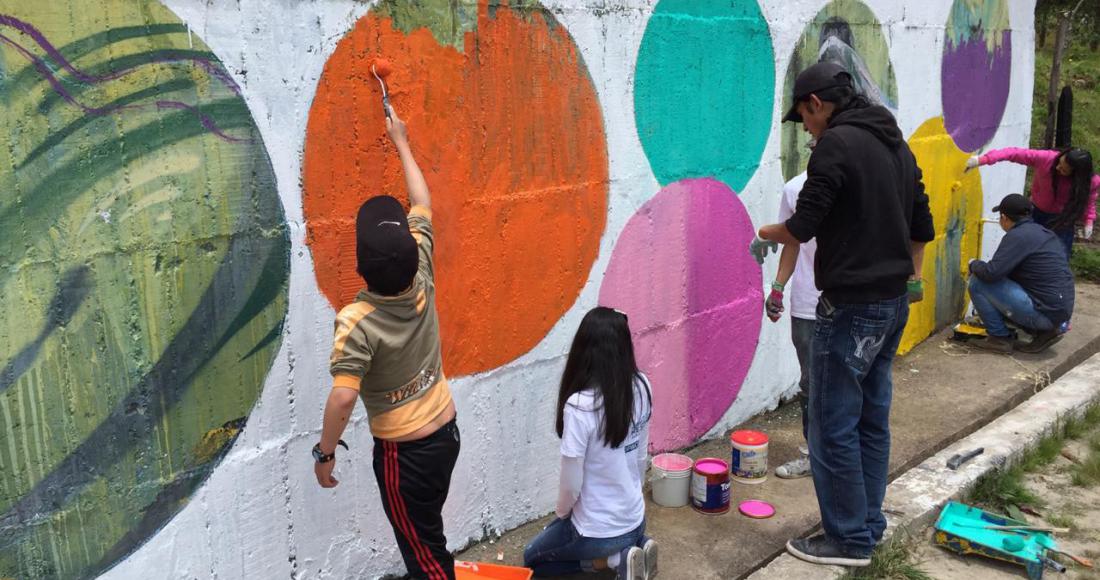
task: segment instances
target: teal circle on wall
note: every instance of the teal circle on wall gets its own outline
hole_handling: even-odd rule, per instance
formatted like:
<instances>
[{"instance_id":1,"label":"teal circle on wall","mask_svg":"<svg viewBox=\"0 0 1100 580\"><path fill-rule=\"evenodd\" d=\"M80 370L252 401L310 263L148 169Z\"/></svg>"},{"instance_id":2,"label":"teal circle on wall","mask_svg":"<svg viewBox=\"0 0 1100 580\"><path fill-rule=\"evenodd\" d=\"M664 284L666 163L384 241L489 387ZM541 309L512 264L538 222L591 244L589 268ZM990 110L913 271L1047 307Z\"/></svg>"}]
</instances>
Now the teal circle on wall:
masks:
<instances>
[{"instance_id":1,"label":"teal circle on wall","mask_svg":"<svg viewBox=\"0 0 1100 580\"><path fill-rule=\"evenodd\" d=\"M771 128L775 86L774 54L769 28L755 0L731 0L724 2L700 2L696 0L660 0L650 18L640 46L635 79L635 113L638 135L656 178L663 186L685 178L715 177L737 192L742 190L757 168Z\"/></svg>"}]
</instances>

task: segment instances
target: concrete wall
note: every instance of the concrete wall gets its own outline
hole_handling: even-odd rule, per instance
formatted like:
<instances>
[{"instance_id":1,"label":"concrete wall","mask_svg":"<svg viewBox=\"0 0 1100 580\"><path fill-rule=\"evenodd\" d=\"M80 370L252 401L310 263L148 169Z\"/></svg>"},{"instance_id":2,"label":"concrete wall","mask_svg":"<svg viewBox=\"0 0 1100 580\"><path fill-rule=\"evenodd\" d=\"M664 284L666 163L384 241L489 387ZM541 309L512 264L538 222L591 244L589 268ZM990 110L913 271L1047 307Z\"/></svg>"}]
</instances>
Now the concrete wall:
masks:
<instances>
[{"instance_id":1,"label":"concrete wall","mask_svg":"<svg viewBox=\"0 0 1100 580\"><path fill-rule=\"evenodd\" d=\"M365 67L379 53L393 61L392 101L410 122L413 144L434 192L441 326L465 443L445 512L452 548L520 524L552 509L558 464L552 426L556 384L573 331L585 311L600 302L628 311L641 360L657 389L653 447L666 450L711 437L790 396L798 377L787 324L762 322L762 288L774 275L774 259L761 270L745 251L755 227L775 220L782 183L805 167L802 133L779 122L796 69L824 55L851 65L864 89L894 110L924 170L940 234L927 257L928 300L914 309L905 349L954 316L963 305L961 269L978 250L980 218L1003 194L1023 190L1023 168L998 166L962 174L969 151L1028 143L1033 65L1032 0L893 0L569 1L451 2L324 2L100 0L42 2L0 1L0 121L10 136L0 155L0 538L0 577L192 578L371 577L400 570L399 559L370 469L371 438L361 411L353 418L336 471L342 485L331 491L316 486L308 450L318 438L334 312L356 291L349 227L353 209L369 194L402 194L401 175L383 135L379 95ZM982 249L988 255L999 234L987 228Z\"/></svg>"}]
</instances>

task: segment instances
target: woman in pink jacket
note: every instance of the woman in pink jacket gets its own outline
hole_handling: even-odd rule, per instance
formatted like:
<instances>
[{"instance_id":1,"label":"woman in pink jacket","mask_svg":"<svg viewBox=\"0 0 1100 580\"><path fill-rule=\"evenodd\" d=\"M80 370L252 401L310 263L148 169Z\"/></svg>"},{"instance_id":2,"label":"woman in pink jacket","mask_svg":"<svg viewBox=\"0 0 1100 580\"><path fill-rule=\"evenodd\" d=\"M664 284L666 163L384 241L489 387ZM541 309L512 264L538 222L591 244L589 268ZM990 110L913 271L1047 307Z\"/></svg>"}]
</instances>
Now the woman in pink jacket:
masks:
<instances>
[{"instance_id":1,"label":"woman in pink jacket","mask_svg":"<svg viewBox=\"0 0 1100 580\"><path fill-rule=\"evenodd\" d=\"M983 165L989 165L1004 161L1008 161L1032 167L1034 171L1031 192L1031 199L1034 206L1033 219L1057 234L1065 246L1068 258L1071 251L1075 226L1080 226L1083 237L1090 238L1096 215L1096 204L1100 183L1100 176L1094 175L1092 157L1088 151L1076 147L1064 151L1052 150L1037 150L1018 148L1004 148L990 151L984 155L971 157L967 163L967 170Z\"/></svg>"}]
</instances>

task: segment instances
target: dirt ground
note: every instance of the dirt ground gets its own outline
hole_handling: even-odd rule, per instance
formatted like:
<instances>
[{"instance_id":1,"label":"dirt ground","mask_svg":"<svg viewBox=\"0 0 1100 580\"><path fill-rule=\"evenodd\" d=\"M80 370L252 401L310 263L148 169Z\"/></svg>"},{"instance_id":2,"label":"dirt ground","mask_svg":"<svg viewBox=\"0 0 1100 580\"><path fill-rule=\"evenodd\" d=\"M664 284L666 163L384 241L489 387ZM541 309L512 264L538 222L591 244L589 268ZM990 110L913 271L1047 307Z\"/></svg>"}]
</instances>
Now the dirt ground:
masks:
<instances>
[{"instance_id":1,"label":"dirt ground","mask_svg":"<svg viewBox=\"0 0 1100 580\"><path fill-rule=\"evenodd\" d=\"M1072 461L1061 455L1051 464L1034 473L1024 475L1025 486L1045 502L1045 506L1037 510L1043 517L1028 516L1031 523L1056 527L1070 527L1070 534L1055 534L1060 549L1092 560L1100 567L1100 485L1078 487L1071 484ZM913 564L936 580L993 580L1026 578L1025 569L977 556L960 556L931 544L932 528L923 532L919 547L914 551ZM1083 568L1062 557L1058 557L1069 569L1064 576L1047 569L1043 578L1088 579L1100 579L1100 570ZM1100 430L1093 430L1091 434L1078 440L1068 441L1063 450L1082 460L1089 456L1088 440L1097 436Z\"/></svg>"}]
</instances>

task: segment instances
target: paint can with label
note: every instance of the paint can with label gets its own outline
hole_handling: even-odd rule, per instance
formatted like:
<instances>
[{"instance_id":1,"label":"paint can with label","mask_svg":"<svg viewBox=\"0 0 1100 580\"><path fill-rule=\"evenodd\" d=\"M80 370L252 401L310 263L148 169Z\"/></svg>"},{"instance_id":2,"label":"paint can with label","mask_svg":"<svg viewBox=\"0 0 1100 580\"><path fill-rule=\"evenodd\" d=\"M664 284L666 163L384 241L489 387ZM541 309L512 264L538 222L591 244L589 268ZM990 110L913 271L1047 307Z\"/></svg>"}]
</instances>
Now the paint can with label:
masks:
<instances>
[{"instance_id":1,"label":"paint can with label","mask_svg":"<svg viewBox=\"0 0 1100 580\"><path fill-rule=\"evenodd\" d=\"M740 430L731 434L732 453L731 458L731 474L734 480L741 483L754 484L762 483L767 479L768 445L769 439L767 435L758 431L746 430Z\"/></svg>"},{"instance_id":2,"label":"paint can with label","mask_svg":"<svg viewBox=\"0 0 1100 580\"><path fill-rule=\"evenodd\" d=\"M721 459L713 458L703 458L696 461L692 478L692 506L701 513L714 515L723 514L729 511L730 505L730 478L727 463Z\"/></svg>"},{"instance_id":3,"label":"paint can with label","mask_svg":"<svg viewBox=\"0 0 1100 580\"><path fill-rule=\"evenodd\" d=\"M688 505L690 498L690 487L694 463L692 459L684 455L669 453L656 455L652 460L652 468L650 474L652 500L657 504L664 507L682 507Z\"/></svg>"}]
</instances>

